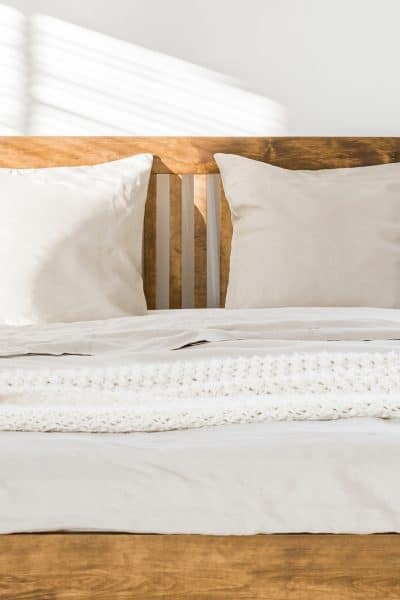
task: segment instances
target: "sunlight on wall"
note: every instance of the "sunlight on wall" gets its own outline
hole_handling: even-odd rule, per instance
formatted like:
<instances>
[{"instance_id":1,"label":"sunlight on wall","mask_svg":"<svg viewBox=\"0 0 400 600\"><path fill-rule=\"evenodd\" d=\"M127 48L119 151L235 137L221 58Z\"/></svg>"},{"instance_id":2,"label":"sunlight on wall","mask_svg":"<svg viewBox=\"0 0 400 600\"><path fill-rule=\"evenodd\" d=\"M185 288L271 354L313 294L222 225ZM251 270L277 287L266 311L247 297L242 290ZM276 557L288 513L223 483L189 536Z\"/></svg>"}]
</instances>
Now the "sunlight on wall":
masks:
<instances>
[{"instance_id":1,"label":"sunlight on wall","mask_svg":"<svg viewBox=\"0 0 400 600\"><path fill-rule=\"evenodd\" d=\"M19 11L0 4L0 125L2 133L17 133L35 135L94 135L99 134L176 135L284 135L287 131L285 110L281 105L265 97L243 90L234 79L188 62L123 41L44 15L34 15L28 19Z\"/></svg>"},{"instance_id":2,"label":"sunlight on wall","mask_svg":"<svg viewBox=\"0 0 400 600\"><path fill-rule=\"evenodd\" d=\"M32 104L30 134L126 134L149 135L270 135L286 133L286 114L280 105L264 97L241 90L227 77L175 58L46 16L36 15L31 18L29 52L32 58L31 85Z\"/></svg>"},{"instance_id":3,"label":"sunlight on wall","mask_svg":"<svg viewBox=\"0 0 400 600\"><path fill-rule=\"evenodd\" d=\"M0 5L0 135L15 135L23 133L25 129L26 112L28 95L26 87L27 83L26 60L25 54L26 48L26 22L24 16L15 9Z\"/></svg>"},{"instance_id":4,"label":"sunlight on wall","mask_svg":"<svg viewBox=\"0 0 400 600\"><path fill-rule=\"evenodd\" d=\"M286 111L281 105L267 98L244 90L231 78L173 57L126 42L44 15L35 15L27 19L16 10L0 5L0 134L55 135L260 135L286 135ZM219 301L218 249L219 245L219 184L216 177L209 177L207 198L208 304L215 307ZM183 181L183 306L193 306L193 201L193 181L186 175ZM158 307L168 306L169 201L160 201L157 206L157 260L159 276ZM168 200L168 181L159 176L159 192Z\"/></svg>"}]
</instances>

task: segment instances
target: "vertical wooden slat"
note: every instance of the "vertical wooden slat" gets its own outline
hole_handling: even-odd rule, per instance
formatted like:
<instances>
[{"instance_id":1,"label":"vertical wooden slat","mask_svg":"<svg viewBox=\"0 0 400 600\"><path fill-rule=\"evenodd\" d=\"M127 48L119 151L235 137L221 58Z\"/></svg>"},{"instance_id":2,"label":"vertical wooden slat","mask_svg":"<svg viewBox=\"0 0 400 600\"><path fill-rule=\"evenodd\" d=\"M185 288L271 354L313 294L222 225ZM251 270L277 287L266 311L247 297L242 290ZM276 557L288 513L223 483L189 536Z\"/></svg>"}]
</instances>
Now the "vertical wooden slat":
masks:
<instances>
[{"instance_id":1,"label":"vertical wooden slat","mask_svg":"<svg viewBox=\"0 0 400 600\"><path fill-rule=\"evenodd\" d=\"M182 178L182 308L194 308L194 214L193 191L193 175L183 175Z\"/></svg>"},{"instance_id":2,"label":"vertical wooden slat","mask_svg":"<svg viewBox=\"0 0 400 600\"><path fill-rule=\"evenodd\" d=\"M222 185L222 181L220 179L220 257L219 261L220 275L220 306L224 308L229 277L230 255L231 249L232 227L231 215L229 205Z\"/></svg>"},{"instance_id":3,"label":"vertical wooden slat","mask_svg":"<svg viewBox=\"0 0 400 600\"><path fill-rule=\"evenodd\" d=\"M157 185L157 175L151 174L150 179L145 210L144 222L143 259L143 274L144 290L148 308L153 310L156 306L156 219Z\"/></svg>"},{"instance_id":4,"label":"vertical wooden slat","mask_svg":"<svg viewBox=\"0 0 400 600\"><path fill-rule=\"evenodd\" d=\"M180 175L170 175L169 180L169 197L170 219L169 246L169 302L170 308L182 308L182 180Z\"/></svg>"},{"instance_id":5,"label":"vertical wooden slat","mask_svg":"<svg viewBox=\"0 0 400 600\"><path fill-rule=\"evenodd\" d=\"M169 309L169 174L161 174L157 176L157 198L156 221L156 235L157 239L156 254L156 309Z\"/></svg>"},{"instance_id":6,"label":"vertical wooden slat","mask_svg":"<svg viewBox=\"0 0 400 600\"><path fill-rule=\"evenodd\" d=\"M194 175L194 240L195 254L194 261L195 265L194 280L194 300L196 308L202 308L207 306L207 175Z\"/></svg>"}]
</instances>

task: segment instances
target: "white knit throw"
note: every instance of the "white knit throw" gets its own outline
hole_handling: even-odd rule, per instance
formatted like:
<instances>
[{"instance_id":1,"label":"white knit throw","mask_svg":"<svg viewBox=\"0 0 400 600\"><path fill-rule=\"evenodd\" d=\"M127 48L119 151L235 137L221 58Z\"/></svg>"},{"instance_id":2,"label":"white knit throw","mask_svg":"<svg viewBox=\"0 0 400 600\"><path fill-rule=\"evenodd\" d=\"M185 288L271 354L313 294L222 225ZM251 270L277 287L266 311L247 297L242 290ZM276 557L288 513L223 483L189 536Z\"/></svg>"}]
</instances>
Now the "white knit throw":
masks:
<instances>
[{"instance_id":1,"label":"white knit throw","mask_svg":"<svg viewBox=\"0 0 400 600\"><path fill-rule=\"evenodd\" d=\"M248 423L266 420L300 420L333 419L357 416L400 417L400 353L326 353L314 353L273 355L233 358L213 358L200 360L141 363L115 368L56 369L44 370L9 369L0 371L0 430L109 432L160 431L233 423Z\"/></svg>"}]
</instances>

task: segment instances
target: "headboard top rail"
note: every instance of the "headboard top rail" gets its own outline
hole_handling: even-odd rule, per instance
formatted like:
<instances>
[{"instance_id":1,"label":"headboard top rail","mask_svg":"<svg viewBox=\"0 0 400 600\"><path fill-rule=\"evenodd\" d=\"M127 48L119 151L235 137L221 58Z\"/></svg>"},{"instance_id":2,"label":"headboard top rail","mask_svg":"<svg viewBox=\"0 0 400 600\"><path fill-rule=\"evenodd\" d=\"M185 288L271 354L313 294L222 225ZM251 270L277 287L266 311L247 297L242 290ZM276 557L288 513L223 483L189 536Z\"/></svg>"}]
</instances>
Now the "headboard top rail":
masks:
<instances>
[{"instance_id":1,"label":"headboard top rail","mask_svg":"<svg viewBox=\"0 0 400 600\"><path fill-rule=\"evenodd\" d=\"M360 166L400 161L400 138L391 137L189 137L26 137L0 137L0 167L11 167L20 168L90 164L114 160L137 153L150 152L155 156L153 172L157 174L210 174L219 172L212 156L217 152L238 154L286 168L299 169L315 169Z\"/></svg>"}]
</instances>

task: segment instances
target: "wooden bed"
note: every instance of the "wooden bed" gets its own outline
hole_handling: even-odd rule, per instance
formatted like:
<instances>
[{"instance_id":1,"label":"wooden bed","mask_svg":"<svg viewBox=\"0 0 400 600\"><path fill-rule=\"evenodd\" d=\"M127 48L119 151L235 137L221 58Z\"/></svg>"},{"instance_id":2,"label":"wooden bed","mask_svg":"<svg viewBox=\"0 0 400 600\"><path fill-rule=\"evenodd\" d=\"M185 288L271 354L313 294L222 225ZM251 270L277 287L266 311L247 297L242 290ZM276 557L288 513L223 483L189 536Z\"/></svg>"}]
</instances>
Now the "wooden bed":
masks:
<instances>
[{"instance_id":1,"label":"wooden bed","mask_svg":"<svg viewBox=\"0 0 400 600\"><path fill-rule=\"evenodd\" d=\"M216 599L320 600L375 599L396 600L400 599L400 536L393 534L363 536L349 535L264 535L240 537L232 536L97 534L87 533L44 533L0 536L0 600L29 599L47 600L96 598L100 600L139 599ZM158 138L154 137L44 138L0 138L0 166L24 168L98 163L141 152L150 152L156 156L149 191L145 220L144 253L144 271L145 291L149 307L156 307L156 225L157 179L159 175L169 175L169 306L174 309L182 307L182 175L193 176L192 199L194 206L194 299L195 307L205 307L207 300L207 176L218 172L212 155L216 152L236 153L291 169L312 169L360 166L400 161L400 138ZM232 232L229 209L221 187L220 200L220 301L223 307L228 277L230 244Z\"/></svg>"}]
</instances>

